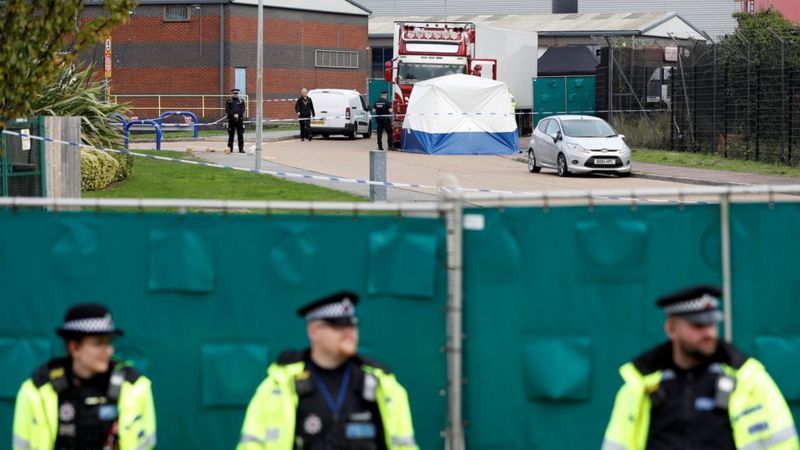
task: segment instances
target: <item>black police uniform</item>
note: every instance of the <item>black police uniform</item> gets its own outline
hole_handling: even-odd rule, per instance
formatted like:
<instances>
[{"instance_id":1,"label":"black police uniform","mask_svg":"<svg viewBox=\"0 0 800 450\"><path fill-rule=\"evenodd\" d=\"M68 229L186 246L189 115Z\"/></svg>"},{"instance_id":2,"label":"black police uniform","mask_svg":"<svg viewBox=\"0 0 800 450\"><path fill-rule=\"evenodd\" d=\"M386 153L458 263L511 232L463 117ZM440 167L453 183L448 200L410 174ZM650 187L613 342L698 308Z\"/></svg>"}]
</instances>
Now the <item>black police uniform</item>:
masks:
<instances>
[{"instance_id":1,"label":"black police uniform","mask_svg":"<svg viewBox=\"0 0 800 450\"><path fill-rule=\"evenodd\" d=\"M282 364L289 364L301 361L306 363L304 376L298 378L295 385L299 399L296 415L295 450L385 450L386 446L380 413L375 398L376 383L372 375L367 374L361 369L362 363L377 366L374 362L365 360L358 356L353 357L337 369L323 369L312 362L309 351L302 352L287 352L279 357L278 362Z\"/></svg>"},{"instance_id":2,"label":"black police uniform","mask_svg":"<svg viewBox=\"0 0 800 450\"><path fill-rule=\"evenodd\" d=\"M52 360L38 369L32 377L33 383L39 388L50 381L58 395L58 420L55 450L118 450L118 411L117 402L119 398L120 388L123 381L136 382L140 375L136 370L128 366L120 366L88 379L80 379L72 372L70 360L64 357ZM118 364L112 360L111 368Z\"/></svg>"},{"instance_id":3,"label":"black police uniform","mask_svg":"<svg viewBox=\"0 0 800 450\"><path fill-rule=\"evenodd\" d=\"M717 389L719 379L725 376L721 364L727 364L734 368L740 368L748 357L731 345L721 342L713 355L701 364L689 370L682 369L676 366L673 360L671 342L668 342L635 359L633 364L644 375L660 370L664 372L658 390L650 394L652 404L647 446L647 450L687 449L708 450L732 450L736 448L733 438L727 406L728 394Z\"/></svg>"},{"instance_id":4,"label":"black police uniform","mask_svg":"<svg viewBox=\"0 0 800 450\"><path fill-rule=\"evenodd\" d=\"M233 152L234 134L237 133L239 153L244 153L244 140L243 136L244 130L245 101L240 98L232 97L226 100L225 106L228 122L228 148ZM238 114L238 118L234 118L234 114Z\"/></svg>"},{"instance_id":5,"label":"black police uniform","mask_svg":"<svg viewBox=\"0 0 800 450\"><path fill-rule=\"evenodd\" d=\"M390 109L392 105L391 101L385 98L380 98L375 103L373 107L375 114L383 117L375 117L377 128L377 139L378 149L383 149L382 142L382 133L385 131L387 135L387 143L389 149L393 148L392 122Z\"/></svg>"},{"instance_id":6,"label":"black police uniform","mask_svg":"<svg viewBox=\"0 0 800 450\"><path fill-rule=\"evenodd\" d=\"M310 141L312 138L310 131L310 118L316 115L312 99L309 97L300 96L297 100L295 106L295 110L298 114L301 134L301 140L307 139Z\"/></svg>"}]
</instances>

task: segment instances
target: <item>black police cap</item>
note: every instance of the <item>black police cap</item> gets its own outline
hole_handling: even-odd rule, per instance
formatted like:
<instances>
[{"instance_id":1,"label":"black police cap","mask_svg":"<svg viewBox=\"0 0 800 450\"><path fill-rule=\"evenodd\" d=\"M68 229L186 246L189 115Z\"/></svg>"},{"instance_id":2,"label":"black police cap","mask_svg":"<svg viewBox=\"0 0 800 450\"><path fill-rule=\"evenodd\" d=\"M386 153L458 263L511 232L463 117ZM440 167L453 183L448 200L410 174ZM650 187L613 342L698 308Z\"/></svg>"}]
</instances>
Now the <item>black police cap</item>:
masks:
<instances>
[{"instance_id":1,"label":"black police cap","mask_svg":"<svg viewBox=\"0 0 800 450\"><path fill-rule=\"evenodd\" d=\"M350 291L341 291L316 300L298 309L296 314L309 322L317 320L323 320L330 323L345 325L356 325L358 320L355 314L355 306L359 300L358 295Z\"/></svg>"},{"instance_id":2,"label":"black police cap","mask_svg":"<svg viewBox=\"0 0 800 450\"><path fill-rule=\"evenodd\" d=\"M665 296L658 299L657 305L664 309L665 314L683 318L697 324L711 324L719 322L722 318L722 314L719 308L719 300L722 296L722 292L718 288L708 285L699 285L683 289Z\"/></svg>"},{"instance_id":3,"label":"black police cap","mask_svg":"<svg viewBox=\"0 0 800 450\"><path fill-rule=\"evenodd\" d=\"M112 319L111 313L109 309L103 305L86 303L73 306L65 314L64 322L61 327L56 330L56 333L63 338L71 338L92 335L103 335L120 336L124 334L123 330L116 328Z\"/></svg>"},{"instance_id":4,"label":"black police cap","mask_svg":"<svg viewBox=\"0 0 800 450\"><path fill-rule=\"evenodd\" d=\"M233 93L239 93L240 91L240 89L236 88L235 88L230 91Z\"/></svg>"}]
</instances>

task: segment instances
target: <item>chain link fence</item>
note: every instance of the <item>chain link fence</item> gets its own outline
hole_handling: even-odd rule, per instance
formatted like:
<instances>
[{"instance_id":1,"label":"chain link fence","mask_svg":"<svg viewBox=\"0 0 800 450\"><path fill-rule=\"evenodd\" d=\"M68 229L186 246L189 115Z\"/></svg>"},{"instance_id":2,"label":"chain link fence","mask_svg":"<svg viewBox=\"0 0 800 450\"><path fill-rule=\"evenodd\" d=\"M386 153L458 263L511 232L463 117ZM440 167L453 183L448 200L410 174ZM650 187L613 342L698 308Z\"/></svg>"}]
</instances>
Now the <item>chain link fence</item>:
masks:
<instances>
[{"instance_id":1,"label":"chain link fence","mask_svg":"<svg viewBox=\"0 0 800 450\"><path fill-rule=\"evenodd\" d=\"M610 45L600 50L601 61L597 73L597 108L601 115L614 125L634 147L708 153L733 158L796 166L800 164L800 37L800 29L776 31L770 29L762 40L750 40L737 33L719 42L685 42L643 48ZM663 62L667 47L673 45L674 62Z\"/></svg>"}]
</instances>

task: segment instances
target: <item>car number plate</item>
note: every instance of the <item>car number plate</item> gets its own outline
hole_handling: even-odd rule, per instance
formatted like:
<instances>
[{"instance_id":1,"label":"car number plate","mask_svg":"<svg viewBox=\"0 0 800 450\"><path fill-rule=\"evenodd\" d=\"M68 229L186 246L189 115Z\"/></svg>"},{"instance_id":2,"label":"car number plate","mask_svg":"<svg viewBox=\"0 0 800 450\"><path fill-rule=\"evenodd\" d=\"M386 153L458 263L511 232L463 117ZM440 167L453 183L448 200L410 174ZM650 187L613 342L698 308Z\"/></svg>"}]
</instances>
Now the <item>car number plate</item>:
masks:
<instances>
[{"instance_id":1,"label":"car number plate","mask_svg":"<svg viewBox=\"0 0 800 450\"><path fill-rule=\"evenodd\" d=\"M600 165L614 165L616 164L616 160L614 159L595 159L595 164Z\"/></svg>"},{"instance_id":2,"label":"car number plate","mask_svg":"<svg viewBox=\"0 0 800 450\"><path fill-rule=\"evenodd\" d=\"M323 119L312 119L311 121L311 125L323 125L325 124L325 120Z\"/></svg>"}]
</instances>

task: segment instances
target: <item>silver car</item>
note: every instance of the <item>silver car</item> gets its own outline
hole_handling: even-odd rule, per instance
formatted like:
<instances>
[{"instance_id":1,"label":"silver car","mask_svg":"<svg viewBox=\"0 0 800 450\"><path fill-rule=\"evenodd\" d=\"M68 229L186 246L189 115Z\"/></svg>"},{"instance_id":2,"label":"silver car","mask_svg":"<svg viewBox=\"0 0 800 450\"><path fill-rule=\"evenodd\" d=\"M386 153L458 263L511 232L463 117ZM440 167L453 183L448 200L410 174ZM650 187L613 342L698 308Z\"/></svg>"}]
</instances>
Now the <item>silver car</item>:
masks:
<instances>
[{"instance_id":1,"label":"silver car","mask_svg":"<svg viewBox=\"0 0 800 450\"><path fill-rule=\"evenodd\" d=\"M619 134L603 119L591 116L557 115L540 120L531 137L528 152L528 170L533 173L539 173L543 167L556 169L559 176L563 177L573 173L582 173L597 172L616 173L620 176L628 176L631 172L631 151L624 141L624 136Z\"/></svg>"}]
</instances>

